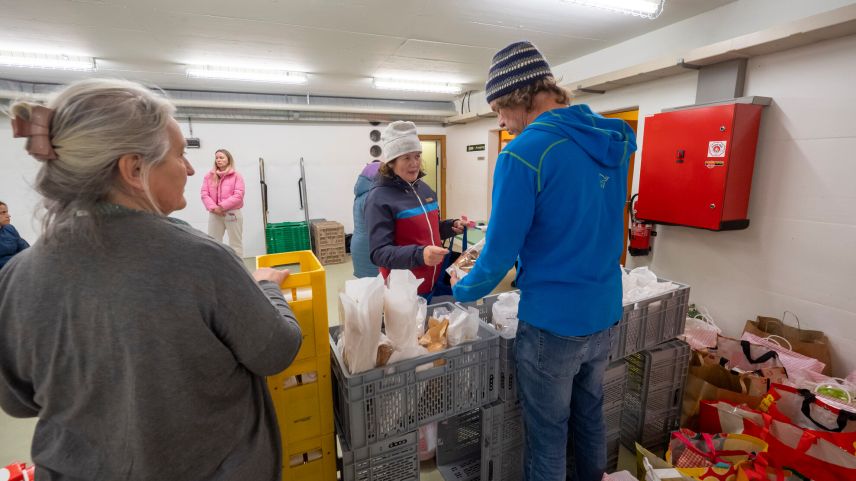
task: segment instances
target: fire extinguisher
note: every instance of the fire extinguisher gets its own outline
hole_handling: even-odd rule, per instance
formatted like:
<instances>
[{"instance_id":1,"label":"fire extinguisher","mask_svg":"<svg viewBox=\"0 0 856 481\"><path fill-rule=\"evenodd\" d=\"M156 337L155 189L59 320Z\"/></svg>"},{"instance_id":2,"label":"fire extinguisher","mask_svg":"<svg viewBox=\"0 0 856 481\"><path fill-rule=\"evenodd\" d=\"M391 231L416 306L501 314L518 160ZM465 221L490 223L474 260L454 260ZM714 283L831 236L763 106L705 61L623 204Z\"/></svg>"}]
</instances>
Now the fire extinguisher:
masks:
<instances>
[{"instance_id":1,"label":"fire extinguisher","mask_svg":"<svg viewBox=\"0 0 856 481\"><path fill-rule=\"evenodd\" d=\"M656 236L656 232L654 229L654 224L642 221L636 218L635 203L638 193L632 196L629 204L631 220L630 226L628 230L629 240L628 252L633 256L644 256L650 254L652 247L652 237Z\"/></svg>"}]
</instances>

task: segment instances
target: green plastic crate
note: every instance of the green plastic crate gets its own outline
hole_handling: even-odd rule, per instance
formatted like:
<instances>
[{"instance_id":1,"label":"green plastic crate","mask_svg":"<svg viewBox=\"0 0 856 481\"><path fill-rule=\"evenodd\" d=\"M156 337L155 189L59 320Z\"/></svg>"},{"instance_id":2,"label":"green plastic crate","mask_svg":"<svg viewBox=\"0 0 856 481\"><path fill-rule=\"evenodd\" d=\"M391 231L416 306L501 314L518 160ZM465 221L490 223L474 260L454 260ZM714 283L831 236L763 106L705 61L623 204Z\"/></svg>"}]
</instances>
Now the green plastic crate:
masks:
<instances>
[{"instance_id":1,"label":"green plastic crate","mask_svg":"<svg viewBox=\"0 0 856 481\"><path fill-rule=\"evenodd\" d=\"M293 222L271 223L267 224L265 238L267 254L305 250L310 249L309 232L306 221L301 222Z\"/></svg>"}]
</instances>

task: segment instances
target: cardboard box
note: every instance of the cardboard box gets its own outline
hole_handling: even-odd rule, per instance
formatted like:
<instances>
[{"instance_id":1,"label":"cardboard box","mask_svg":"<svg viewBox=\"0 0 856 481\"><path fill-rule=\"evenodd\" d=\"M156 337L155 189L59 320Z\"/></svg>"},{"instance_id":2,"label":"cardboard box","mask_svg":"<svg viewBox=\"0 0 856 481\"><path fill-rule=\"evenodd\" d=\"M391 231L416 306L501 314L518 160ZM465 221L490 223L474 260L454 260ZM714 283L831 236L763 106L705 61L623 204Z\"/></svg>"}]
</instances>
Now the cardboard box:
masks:
<instances>
[{"instance_id":1,"label":"cardboard box","mask_svg":"<svg viewBox=\"0 0 856 481\"><path fill-rule=\"evenodd\" d=\"M312 221L310 225L310 229L312 240L312 249L318 259L323 265L336 264L344 262L347 258L345 246L345 237L343 224L333 221Z\"/></svg>"},{"instance_id":2,"label":"cardboard box","mask_svg":"<svg viewBox=\"0 0 856 481\"><path fill-rule=\"evenodd\" d=\"M310 223L310 230L312 238L313 247L317 246L321 247L336 246L341 245L344 249L345 239L344 228L342 224L332 221L320 221Z\"/></svg>"}]
</instances>

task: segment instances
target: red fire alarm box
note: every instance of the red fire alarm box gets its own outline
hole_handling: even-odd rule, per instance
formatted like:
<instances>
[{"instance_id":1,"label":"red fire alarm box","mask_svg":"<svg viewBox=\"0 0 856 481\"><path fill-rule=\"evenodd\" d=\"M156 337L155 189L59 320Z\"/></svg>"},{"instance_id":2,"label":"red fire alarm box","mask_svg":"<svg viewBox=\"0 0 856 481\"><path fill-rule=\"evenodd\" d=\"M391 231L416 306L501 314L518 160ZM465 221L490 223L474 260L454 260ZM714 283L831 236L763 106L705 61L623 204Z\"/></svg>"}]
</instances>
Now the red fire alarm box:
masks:
<instances>
[{"instance_id":1,"label":"red fire alarm box","mask_svg":"<svg viewBox=\"0 0 856 481\"><path fill-rule=\"evenodd\" d=\"M747 228L749 224L748 207L762 105L741 103L689 108L656 114L645 118L643 147L636 216L642 220L655 223L695 227L719 231Z\"/></svg>"}]
</instances>

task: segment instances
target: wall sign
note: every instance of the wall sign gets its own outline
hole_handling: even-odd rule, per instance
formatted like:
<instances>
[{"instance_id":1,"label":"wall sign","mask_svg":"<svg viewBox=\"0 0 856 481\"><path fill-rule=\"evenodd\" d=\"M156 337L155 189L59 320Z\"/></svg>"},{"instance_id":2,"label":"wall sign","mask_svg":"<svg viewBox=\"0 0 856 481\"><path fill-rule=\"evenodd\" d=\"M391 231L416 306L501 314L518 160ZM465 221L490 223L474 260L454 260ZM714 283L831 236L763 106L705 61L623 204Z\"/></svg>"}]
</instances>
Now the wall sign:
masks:
<instances>
[{"instance_id":1,"label":"wall sign","mask_svg":"<svg viewBox=\"0 0 856 481\"><path fill-rule=\"evenodd\" d=\"M484 151L485 149L485 144L476 144L472 145L467 145L467 152Z\"/></svg>"},{"instance_id":2,"label":"wall sign","mask_svg":"<svg viewBox=\"0 0 856 481\"><path fill-rule=\"evenodd\" d=\"M726 147L727 141L710 141L708 149L708 157L711 158L721 157L725 157L726 153Z\"/></svg>"}]
</instances>

